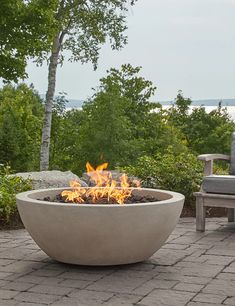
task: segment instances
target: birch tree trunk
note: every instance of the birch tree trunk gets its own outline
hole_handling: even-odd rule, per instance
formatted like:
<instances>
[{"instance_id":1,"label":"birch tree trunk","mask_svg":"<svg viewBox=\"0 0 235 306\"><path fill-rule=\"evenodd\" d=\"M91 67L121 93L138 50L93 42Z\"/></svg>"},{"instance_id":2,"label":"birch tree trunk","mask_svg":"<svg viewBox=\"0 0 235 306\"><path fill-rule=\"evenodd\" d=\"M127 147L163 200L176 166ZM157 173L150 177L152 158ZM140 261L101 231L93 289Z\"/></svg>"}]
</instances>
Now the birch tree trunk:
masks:
<instances>
[{"instance_id":1,"label":"birch tree trunk","mask_svg":"<svg viewBox=\"0 0 235 306\"><path fill-rule=\"evenodd\" d=\"M52 50L49 63L48 76L48 87L46 95L45 107L45 111L43 124L42 135L41 147L40 160L40 171L47 170L48 170L49 166L49 154L50 144L51 130L52 114L53 100L55 91L56 77L56 73L58 62L59 54L62 42L60 35L58 34L55 38L53 44Z\"/></svg>"}]
</instances>

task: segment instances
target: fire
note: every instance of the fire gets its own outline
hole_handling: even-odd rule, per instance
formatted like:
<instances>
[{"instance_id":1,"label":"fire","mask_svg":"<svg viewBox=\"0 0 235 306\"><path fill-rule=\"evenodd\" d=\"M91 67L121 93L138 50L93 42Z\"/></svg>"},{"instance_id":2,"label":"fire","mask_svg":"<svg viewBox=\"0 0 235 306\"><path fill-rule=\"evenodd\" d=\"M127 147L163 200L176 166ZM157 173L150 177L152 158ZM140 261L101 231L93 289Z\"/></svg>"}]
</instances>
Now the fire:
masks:
<instances>
[{"instance_id":1,"label":"fire","mask_svg":"<svg viewBox=\"0 0 235 306\"><path fill-rule=\"evenodd\" d=\"M95 182L95 186L90 188L85 188L81 187L80 183L76 181L70 181L70 187L72 187L72 190L65 190L60 194L64 197L66 197L66 202L80 203L84 203L88 198L90 203L97 203L101 199L107 199L107 202L114 201L119 204L124 204L125 200L131 197L132 191L126 174L122 174L120 178L120 182L118 182L112 178L112 173L106 170L108 166L108 163L104 163L95 168L94 169L88 161L86 164L87 174L90 176L91 180ZM138 180L134 180L133 183L138 189L140 187L140 183Z\"/></svg>"}]
</instances>

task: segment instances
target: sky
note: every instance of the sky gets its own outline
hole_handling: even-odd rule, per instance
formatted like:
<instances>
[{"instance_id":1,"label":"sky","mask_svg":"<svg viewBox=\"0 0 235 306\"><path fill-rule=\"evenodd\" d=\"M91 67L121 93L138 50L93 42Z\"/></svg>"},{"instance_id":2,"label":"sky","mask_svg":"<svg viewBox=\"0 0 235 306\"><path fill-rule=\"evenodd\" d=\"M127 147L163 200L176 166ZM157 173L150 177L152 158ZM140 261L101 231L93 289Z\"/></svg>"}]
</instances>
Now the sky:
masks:
<instances>
[{"instance_id":1,"label":"sky","mask_svg":"<svg viewBox=\"0 0 235 306\"><path fill-rule=\"evenodd\" d=\"M182 90L185 96L194 99L224 99L235 98L235 0L138 0L135 6L133 6L127 14L128 29L126 33L128 37L128 44L120 51L112 51L108 44L101 48L98 70L94 71L91 64L85 64L65 62L63 66L58 68L57 76L56 93L66 92L69 99L85 100L93 94L91 88L96 88L99 84L99 78L106 76L106 71L112 67L118 68L125 63L130 63L134 66L142 66L141 75L147 79L152 81L157 88L153 101L165 101L172 100L176 97L178 90ZM37 67L30 61L27 70L29 75L28 84L33 83L40 94L45 94L47 86L47 66Z\"/></svg>"}]
</instances>

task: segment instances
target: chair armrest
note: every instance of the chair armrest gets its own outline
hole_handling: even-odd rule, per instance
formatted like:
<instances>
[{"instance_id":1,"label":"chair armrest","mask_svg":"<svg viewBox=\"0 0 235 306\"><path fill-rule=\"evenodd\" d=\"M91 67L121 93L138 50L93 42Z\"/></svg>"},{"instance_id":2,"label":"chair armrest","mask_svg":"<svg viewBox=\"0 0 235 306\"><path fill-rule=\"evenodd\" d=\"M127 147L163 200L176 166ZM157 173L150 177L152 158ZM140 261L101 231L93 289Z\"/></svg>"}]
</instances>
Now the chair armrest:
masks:
<instances>
[{"instance_id":1,"label":"chair armrest","mask_svg":"<svg viewBox=\"0 0 235 306\"><path fill-rule=\"evenodd\" d=\"M213 174L213 161L216 160L225 160L229 161L230 160L230 156L222 154L201 154L203 155L199 155L198 158L199 160L204 161L204 176L210 175Z\"/></svg>"},{"instance_id":2,"label":"chair armrest","mask_svg":"<svg viewBox=\"0 0 235 306\"><path fill-rule=\"evenodd\" d=\"M200 160L205 161L220 160L228 160L228 161L230 160L230 156L229 155L219 154L201 154L203 155L199 155L198 158Z\"/></svg>"}]
</instances>

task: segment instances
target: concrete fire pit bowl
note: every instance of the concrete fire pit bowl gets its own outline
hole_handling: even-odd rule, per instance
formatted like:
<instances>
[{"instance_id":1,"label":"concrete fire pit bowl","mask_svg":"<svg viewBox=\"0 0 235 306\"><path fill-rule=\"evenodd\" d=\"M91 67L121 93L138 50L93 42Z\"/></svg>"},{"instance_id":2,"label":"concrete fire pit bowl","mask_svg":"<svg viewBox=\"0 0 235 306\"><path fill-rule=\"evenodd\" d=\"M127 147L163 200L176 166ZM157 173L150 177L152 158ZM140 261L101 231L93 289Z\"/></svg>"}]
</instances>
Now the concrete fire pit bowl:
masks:
<instances>
[{"instance_id":1,"label":"concrete fire pit bowl","mask_svg":"<svg viewBox=\"0 0 235 306\"><path fill-rule=\"evenodd\" d=\"M133 193L155 197L160 201L148 203L116 205L76 204L49 202L42 200L38 200L49 196L52 199L62 191L69 188L55 188L53 189L36 190L21 193L17 195L17 204L19 212L26 229L40 248L49 256L58 261L66 263L84 265L114 265L134 263L146 260L150 257L162 246L177 224L184 202L184 196L178 193L169 191L149 189L133 189Z\"/></svg>"}]
</instances>

